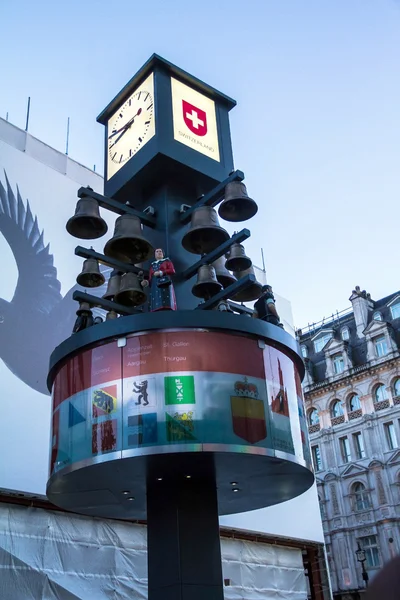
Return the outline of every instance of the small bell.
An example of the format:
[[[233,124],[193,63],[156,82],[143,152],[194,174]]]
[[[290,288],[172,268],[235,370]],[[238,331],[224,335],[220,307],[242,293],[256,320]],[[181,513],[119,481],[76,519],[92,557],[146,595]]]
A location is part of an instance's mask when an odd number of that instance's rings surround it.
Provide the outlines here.
[[[98,261],[93,258],[89,258],[84,261],[81,273],[77,276],[76,280],[78,284],[82,286],[87,288],[91,288],[98,287],[104,284],[105,280],[104,275],[100,272],[99,267]]]
[[[214,267],[211,265],[201,265],[198,271],[196,284],[193,286],[192,291],[193,295],[200,298],[207,299],[212,297],[222,289],[222,285],[218,281],[216,277],[216,273]]]
[[[196,254],[207,254],[229,239],[229,235],[227,231],[220,226],[217,214],[214,208],[207,206],[201,206],[194,211],[192,217],[190,227],[182,240],[183,247],[189,252]]]
[[[235,276],[228,271],[226,267],[225,260],[226,260],[224,256],[222,256],[212,263],[212,265],[215,269],[217,279],[222,285],[225,288],[237,281],[236,280]]]
[[[121,274],[118,270],[113,270],[110,275],[108,282],[107,290],[103,296],[104,299],[112,301],[114,297],[120,290]]]
[[[147,241],[143,234],[141,221],[138,217],[128,214],[124,214],[117,218],[115,225],[114,234],[112,238],[107,242],[104,248],[104,254],[108,256],[124,262],[135,264],[141,261],[146,261],[152,254],[155,251],[149,241]]]
[[[106,315],[106,321],[111,320],[117,319],[118,318],[118,314],[115,311],[111,310]]]
[[[126,306],[133,306],[133,307],[141,305],[145,303],[147,298],[146,294],[140,284],[138,276],[134,273],[128,272],[121,277],[120,291],[114,296],[114,301],[119,304]]]
[[[84,197],[78,200],[74,216],[69,219],[66,225],[67,231],[73,236],[82,239],[95,239],[103,236],[107,232],[108,227],[104,219],[100,216],[99,205],[96,199]]]
[[[249,302],[257,299],[261,296],[262,292],[262,286],[257,280],[247,288],[238,293],[230,299],[234,301],[241,302]],[[240,279],[250,274],[255,275],[253,266],[252,266],[244,271],[234,273],[237,278]]]
[[[76,313],[77,314],[77,318],[74,325],[73,329],[73,333],[76,333],[85,329],[89,327],[93,326],[94,322],[90,304],[86,302],[80,302],[79,308]]]
[[[224,196],[225,198],[218,208],[219,216],[226,221],[235,222],[245,221],[251,218],[257,213],[258,209],[256,202],[247,195],[246,186],[241,182],[236,181],[226,184]]]
[[[239,272],[243,271],[250,268],[252,266],[252,262],[250,258],[246,256],[244,247],[240,244],[233,244],[230,249],[225,265],[227,269],[232,271]]]

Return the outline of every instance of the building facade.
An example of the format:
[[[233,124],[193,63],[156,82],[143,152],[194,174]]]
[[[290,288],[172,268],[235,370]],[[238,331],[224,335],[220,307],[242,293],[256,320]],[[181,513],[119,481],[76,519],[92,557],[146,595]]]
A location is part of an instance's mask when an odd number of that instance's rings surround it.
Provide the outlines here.
[[[361,598],[365,589],[365,578],[371,579],[384,563],[400,552],[400,295],[400,291],[378,301],[373,301],[368,293],[356,287],[350,298],[352,307],[327,321],[297,332],[301,350],[306,367],[306,375],[303,383],[313,460],[316,474],[319,500],[334,597],[341,600]],[[364,552],[365,562],[358,562],[356,552],[360,547]]]

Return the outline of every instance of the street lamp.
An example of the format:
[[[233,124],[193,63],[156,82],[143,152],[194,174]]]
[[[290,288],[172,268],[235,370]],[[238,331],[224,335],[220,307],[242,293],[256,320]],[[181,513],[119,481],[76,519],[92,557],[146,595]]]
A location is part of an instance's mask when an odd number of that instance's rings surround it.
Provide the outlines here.
[[[362,577],[365,583],[365,587],[368,587],[368,583],[369,579],[368,573],[365,568],[366,556],[366,555],[365,551],[361,548],[359,543],[358,542],[358,547],[355,553],[356,555],[357,561],[361,563],[362,571]]]

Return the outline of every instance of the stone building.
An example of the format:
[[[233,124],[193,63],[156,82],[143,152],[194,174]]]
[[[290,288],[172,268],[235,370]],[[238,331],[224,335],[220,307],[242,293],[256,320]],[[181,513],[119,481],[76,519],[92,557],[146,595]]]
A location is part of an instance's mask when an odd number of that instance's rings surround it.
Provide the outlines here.
[[[306,368],[304,387],[306,408],[329,566],[334,597],[341,600],[362,598],[366,577],[363,566],[370,580],[383,564],[400,551],[400,291],[374,302],[370,295],[356,287],[350,298],[352,307],[319,324],[297,333]],[[357,561],[356,551],[360,547],[365,553],[365,563]]]

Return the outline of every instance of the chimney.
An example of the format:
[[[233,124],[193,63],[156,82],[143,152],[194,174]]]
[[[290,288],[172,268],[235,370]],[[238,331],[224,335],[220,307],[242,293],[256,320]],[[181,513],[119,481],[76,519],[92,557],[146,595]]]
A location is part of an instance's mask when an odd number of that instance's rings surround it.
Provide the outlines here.
[[[359,286],[356,286],[352,293],[351,297],[349,299],[352,303],[355,321],[356,325],[357,335],[359,338],[363,337],[363,332],[366,327],[368,323],[368,312],[373,309],[374,305],[370,295],[365,290],[361,291]]]

